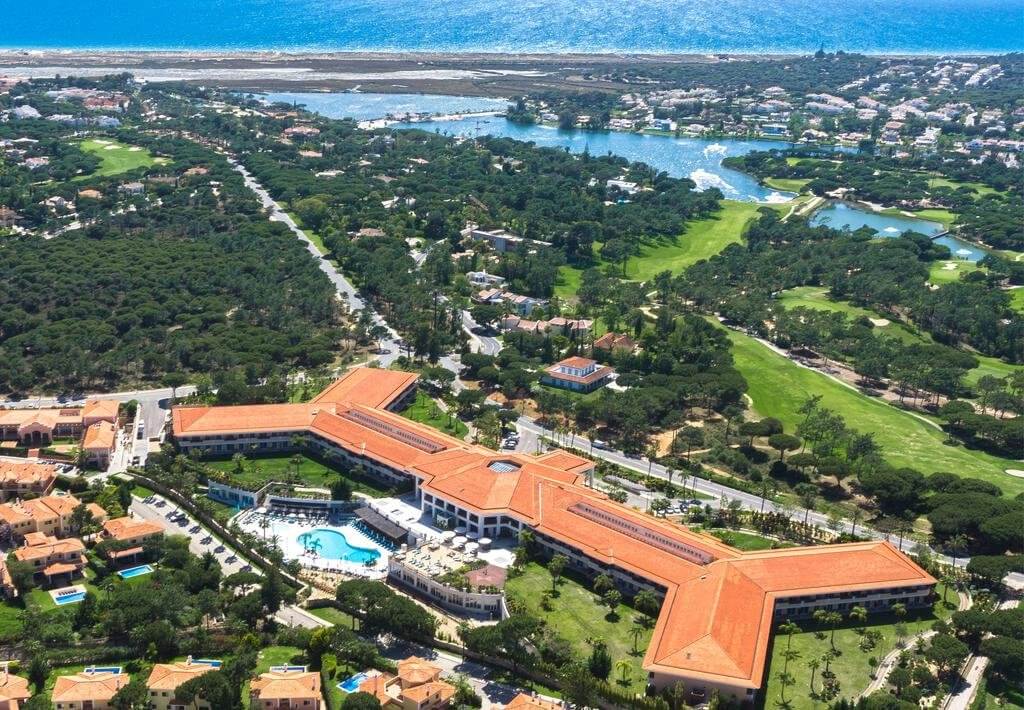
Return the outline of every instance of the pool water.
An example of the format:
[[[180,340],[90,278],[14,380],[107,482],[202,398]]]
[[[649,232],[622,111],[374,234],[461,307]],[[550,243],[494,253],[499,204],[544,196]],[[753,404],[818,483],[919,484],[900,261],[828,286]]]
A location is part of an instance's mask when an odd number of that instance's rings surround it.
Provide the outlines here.
[[[118,574],[122,579],[128,579],[153,572],[153,568],[149,565],[142,565],[119,571]]]
[[[368,673],[359,673],[350,677],[344,681],[337,684],[338,688],[347,693],[353,693],[358,691],[359,685],[370,677]]]
[[[61,595],[57,595],[54,600],[57,605],[62,605],[81,602],[86,597],[86,592],[82,591]]]
[[[375,562],[380,556],[379,550],[351,545],[341,531],[327,529],[316,529],[311,531],[302,533],[298,537],[298,542],[306,549],[316,551],[321,558],[349,561],[359,563]]]

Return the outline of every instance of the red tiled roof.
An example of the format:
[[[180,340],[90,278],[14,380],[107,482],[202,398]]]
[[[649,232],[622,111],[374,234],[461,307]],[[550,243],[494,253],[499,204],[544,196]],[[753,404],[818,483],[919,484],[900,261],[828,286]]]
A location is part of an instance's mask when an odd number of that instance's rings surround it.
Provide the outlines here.
[[[417,477],[423,491],[478,513],[512,515],[542,534],[559,540],[600,563],[624,569],[665,589],[666,598],[643,664],[647,670],[715,679],[753,688],[761,686],[776,599],[807,594],[930,585],[936,581],[888,543],[875,542],[742,553],[713,538],[610,501],[605,495],[582,485],[581,476],[593,463],[561,450],[540,456],[498,453],[469,444],[365,403],[347,403],[341,398],[351,393],[386,403],[412,383],[414,375],[396,379],[391,371],[362,369],[329,387],[312,405],[270,405],[256,416],[247,413],[251,408],[205,408],[196,416],[188,409],[175,409],[175,434],[201,432],[208,417],[226,432],[274,427],[277,412],[301,425],[313,406],[322,408],[309,419],[307,429],[346,448]],[[594,362],[584,358],[568,358],[563,364],[580,369]],[[376,375],[385,378],[380,388],[370,384]],[[240,423],[232,424],[232,417],[243,409]]]

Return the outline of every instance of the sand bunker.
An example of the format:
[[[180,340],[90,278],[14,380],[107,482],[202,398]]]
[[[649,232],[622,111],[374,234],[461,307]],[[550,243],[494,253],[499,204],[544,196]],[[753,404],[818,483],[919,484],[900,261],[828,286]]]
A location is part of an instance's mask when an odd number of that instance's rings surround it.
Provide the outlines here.
[[[884,327],[890,325],[890,320],[883,318],[869,318],[870,322],[876,327]]]
[[[138,146],[134,146],[127,149],[131,152],[138,152],[142,150],[142,148]]]
[[[1018,469],[1006,469],[1005,472],[1010,475],[1019,478],[1024,478],[1024,470]]]

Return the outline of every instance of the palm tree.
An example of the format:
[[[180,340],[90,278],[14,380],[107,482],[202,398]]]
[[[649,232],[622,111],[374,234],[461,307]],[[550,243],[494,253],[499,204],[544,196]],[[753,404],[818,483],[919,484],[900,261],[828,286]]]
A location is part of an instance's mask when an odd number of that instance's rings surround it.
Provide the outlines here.
[[[785,697],[786,688],[795,684],[795,680],[793,676],[787,672],[784,671],[778,675],[778,680],[781,687],[780,692],[780,703],[787,708],[790,704]]]
[[[810,685],[810,690],[812,697],[816,695],[816,692],[814,687],[815,675],[821,664],[819,660],[813,657],[807,664],[808,668],[811,670]]]
[[[865,624],[867,617],[867,610],[862,606],[853,606],[848,615],[851,622],[858,624]]]
[[[863,515],[863,511],[859,507],[855,507],[851,514],[852,526],[851,535],[856,536],[856,529],[859,522]]]
[[[264,516],[260,520],[258,524],[263,531],[264,542],[266,540],[267,530],[270,526],[270,522],[268,518]]]
[[[616,670],[620,673],[621,677],[620,683],[623,685],[628,685],[628,679],[632,670],[631,664],[626,659],[621,659],[615,663]]]
[[[969,538],[965,535],[961,533],[953,536],[948,541],[947,545],[952,557],[952,565],[955,570],[958,555],[968,548],[969,542]]]
[[[787,651],[791,648],[792,637],[795,633],[799,633],[801,630],[799,626],[788,619],[779,626],[778,631],[787,635]]]
[[[636,655],[639,653],[638,644],[644,633],[644,628],[638,624],[634,624],[628,633],[632,637],[633,645],[633,654]]]

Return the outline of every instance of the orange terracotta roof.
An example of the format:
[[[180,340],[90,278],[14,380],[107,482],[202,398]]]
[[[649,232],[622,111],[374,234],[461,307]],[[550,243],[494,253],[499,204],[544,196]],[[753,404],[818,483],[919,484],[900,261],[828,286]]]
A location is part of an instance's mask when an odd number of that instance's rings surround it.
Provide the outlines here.
[[[78,408],[68,408],[64,409],[0,409],[0,426],[15,426],[24,427],[36,423],[40,424],[45,428],[51,429],[59,423],[80,424],[82,420],[82,410]]]
[[[16,709],[18,706],[18,702],[26,700],[32,695],[29,689],[29,683],[27,679],[11,674],[5,669],[0,674],[0,701],[16,701],[12,707]]]
[[[82,702],[86,701],[101,702],[109,702],[121,687],[128,684],[130,677],[125,673],[118,674],[107,672],[82,672],[72,675],[58,676],[53,689],[51,697],[52,702]]]
[[[100,418],[108,420],[112,422],[116,421],[119,409],[119,401],[111,399],[91,399],[86,401],[82,409],[82,418]]]
[[[309,405],[267,405],[260,408],[176,408],[174,434],[202,431],[271,431],[277,429],[306,429],[353,452],[417,477],[422,491],[479,513],[512,515],[542,535],[557,539],[602,564],[626,570],[665,590],[665,601],[644,661],[644,669],[717,680],[754,688],[761,686],[776,600],[809,594],[929,585],[936,581],[888,543],[876,542],[743,553],[712,537],[612,502],[605,495],[582,485],[581,475],[594,464],[581,457],[557,450],[539,457],[500,453],[466,443],[366,403],[393,401],[376,395],[381,391],[400,392],[416,377],[365,368],[353,370]],[[562,363],[572,367],[584,367],[593,361],[571,357]],[[363,397],[367,390],[377,394],[355,404],[344,397]]]
[[[192,679],[215,669],[212,665],[201,663],[191,663],[186,661],[164,664],[155,664],[147,680],[147,686],[150,690],[167,691],[172,691],[182,684]]]
[[[114,424],[108,421],[98,421],[87,428],[82,445],[84,450],[91,451],[102,451],[109,452],[114,448],[116,440],[116,429]]]
[[[72,573],[78,570],[78,566],[69,563],[59,562],[49,564],[43,568],[43,574],[48,577],[56,575]]]
[[[164,527],[158,523],[142,520],[136,520],[129,517],[123,517],[105,521],[103,525],[104,533],[110,538],[117,540],[128,540],[134,538],[160,534],[164,534]]]
[[[96,503],[86,503],[86,508],[92,515],[96,521],[101,521],[108,516],[108,512]]]
[[[266,405],[244,405],[224,407],[177,407],[172,410],[173,434],[177,436],[228,433],[291,431],[301,431],[308,428],[316,414],[323,407],[310,404],[270,404]]]
[[[33,517],[46,519],[57,516],[64,517],[69,516],[82,502],[73,495],[52,495],[30,500],[22,501],[21,506]]]
[[[385,674],[381,673],[370,677],[362,681],[358,687],[358,691],[374,695],[382,705],[386,704],[394,698],[388,691],[390,685],[397,684],[397,678],[390,674]]]
[[[428,700],[435,702],[445,703],[451,699],[454,695],[456,690],[454,686],[444,681],[431,681],[402,691],[402,697],[418,704],[422,704]]]
[[[19,508],[11,504],[5,503],[0,505],[0,520],[10,525],[15,526],[33,519],[29,515]]]
[[[5,459],[0,459],[0,487],[23,485],[46,487],[56,478],[56,471],[54,465],[40,462],[16,462]]]
[[[344,403],[352,405],[362,405],[377,409],[385,408],[389,405],[415,382],[418,377],[417,373],[412,373],[390,370],[360,367],[351,369],[311,401],[315,403]]]
[[[320,673],[301,671],[272,671],[264,673],[250,682],[251,696],[260,699],[316,699],[319,703],[320,693]]]
[[[45,536],[36,543],[17,548],[14,552],[16,558],[22,561],[30,561],[48,558],[55,555],[65,555],[84,552],[85,547],[81,540],[74,538],[59,539],[49,536]]]
[[[557,366],[571,367],[581,369],[597,364],[594,360],[578,356],[573,356],[562,360],[555,364]]]
[[[559,703],[548,701],[534,697],[526,693],[520,693],[505,706],[505,710],[560,710],[563,706]]]
[[[403,684],[412,685],[419,685],[433,680],[440,674],[441,668],[419,657],[411,656],[398,662],[397,667],[398,677],[402,680]]]

